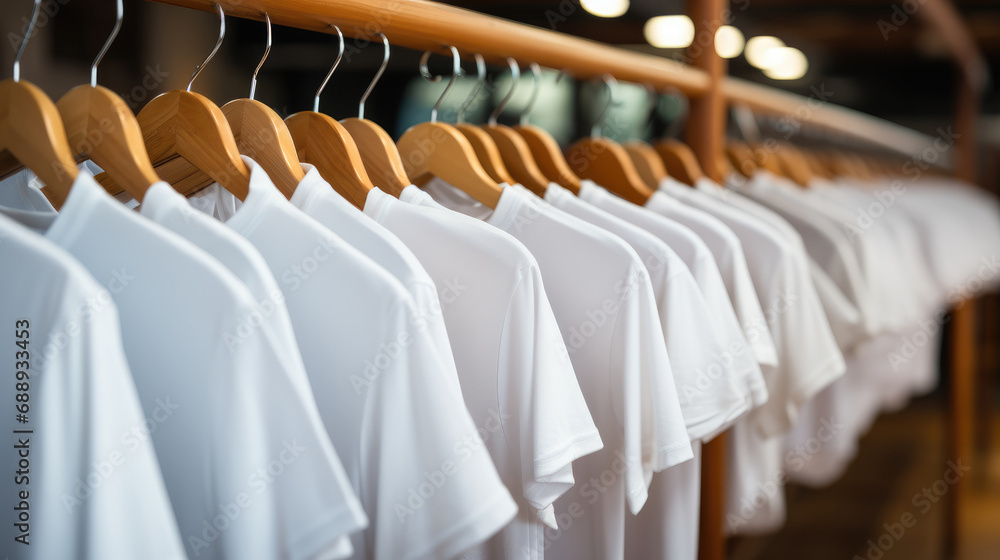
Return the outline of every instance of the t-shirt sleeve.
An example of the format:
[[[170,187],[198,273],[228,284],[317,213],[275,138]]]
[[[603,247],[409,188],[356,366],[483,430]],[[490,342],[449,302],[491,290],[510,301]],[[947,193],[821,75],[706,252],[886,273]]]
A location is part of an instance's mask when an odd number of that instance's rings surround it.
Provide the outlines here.
[[[367,526],[367,519],[319,416],[311,391],[304,395],[303,387],[304,371],[297,375],[289,370],[296,361],[283,354],[273,332],[252,319],[259,311],[251,304],[236,310],[234,329],[227,332],[244,334],[239,342],[222,345],[216,362],[213,397],[220,403],[215,409],[213,448],[219,513],[229,517],[229,526],[214,541],[197,534],[202,540],[186,542],[192,555],[221,543],[226,553],[243,558],[265,556],[295,559],[344,558],[344,537]],[[235,326],[259,325],[248,332]]]
[[[520,458],[522,488],[518,490],[546,524],[555,527],[555,518],[545,511],[574,484],[570,466],[575,459],[602,449],[603,445],[581,390],[555,317],[545,292],[539,271],[534,265],[520,269],[520,279],[509,301],[500,350],[500,380],[501,408],[509,411],[504,421],[505,436],[517,446],[515,452]]]
[[[389,359],[367,391],[361,439],[360,467],[363,472],[361,493],[372,517],[374,542],[369,539],[371,557],[377,560],[406,560],[450,558],[487,540],[510,522],[518,508],[500,478],[480,434],[467,410],[452,369],[443,364],[426,329],[415,328],[413,303],[407,299],[403,305],[395,304],[384,314],[383,346]]]
[[[693,439],[710,439],[730,426],[740,415],[749,410],[751,403],[742,387],[743,380],[735,369],[735,360],[729,350],[724,330],[716,326],[706,302],[688,269],[676,256],[667,253],[655,262],[662,270],[651,269],[651,277],[662,285],[658,288],[656,305],[676,386],[689,436]]]
[[[71,285],[61,301],[56,300],[61,311],[45,330],[35,317],[23,317],[22,331],[29,332],[24,350],[9,343],[14,352],[26,351],[30,360],[22,370],[30,374],[26,393],[30,395],[26,414],[33,424],[14,424],[15,429],[33,429],[31,434],[14,434],[11,445],[24,444],[31,462],[25,488],[31,505],[30,558],[65,558],[125,560],[135,558],[171,560],[187,558],[152,443],[138,444],[132,435],[148,426],[124,353],[117,310],[108,292],[96,289],[85,296]],[[7,402],[15,402],[14,395],[1,391]],[[4,363],[16,365],[13,353]],[[16,322],[4,320],[13,330]],[[16,387],[13,379],[4,389]]]
[[[614,327],[610,368],[618,374],[612,385],[615,410],[623,425],[625,437],[623,453],[627,463],[625,476],[627,499],[632,513],[637,514],[645,503],[652,474],[693,458],[693,454],[683,417],[657,311],[655,299],[648,274],[641,264],[632,264],[626,280],[620,287],[622,295]]]

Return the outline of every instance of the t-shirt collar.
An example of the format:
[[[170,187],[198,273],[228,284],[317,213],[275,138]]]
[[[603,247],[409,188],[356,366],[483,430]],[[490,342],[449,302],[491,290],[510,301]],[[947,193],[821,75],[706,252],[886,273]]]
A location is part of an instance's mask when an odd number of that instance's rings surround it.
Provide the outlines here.
[[[682,183],[671,177],[666,177],[658,183],[658,190],[668,195],[681,199],[685,198],[689,196],[692,188]]]

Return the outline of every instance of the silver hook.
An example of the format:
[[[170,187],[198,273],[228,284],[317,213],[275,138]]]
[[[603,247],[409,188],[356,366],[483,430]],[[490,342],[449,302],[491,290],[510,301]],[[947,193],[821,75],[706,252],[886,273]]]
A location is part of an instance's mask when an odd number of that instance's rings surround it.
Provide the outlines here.
[[[261,60],[255,70],[252,77],[249,99],[254,100],[257,81],[257,76],[265,61],[269,54],[272,44],[272,35],[271,22],[268,13],[265,11],[265,19],[267,30],[266,48]]]
[[[485,82],[486,76],[486,70],[484,58],[481,54],[474,54],[477,68],[477,83],[471,93],[458,109],[456,121],[460,124],[464,122],[464,116],[467,109],[480,93]]]
[[[488,121],[490,125],[497,125],[497,119],[503,111],[515,92],[520,78],[520,70],[518,64],[515,59],[508,57],[506,60],[511,70],[512,85],[509,91],[490,115]]]
[[[658,100],[658,93],[653,85],[648,82],[642,82],[647,92],[647,110],[644,122],[648,124],[650,122],[655,111]]]
[[[186,90],[190,93],[193,83],[203,69],[212,59],[220,48],[225,36],[225,15],[221,6],[217,3],[213,3],[218,12],[220,19],[220,30],[219,37],[215,46],[204,62],[198,66],[192,75]]]
[[[339,65],[345,50],[345,44],[344,37],[339,27],[335,25],[332,25],[338,34],[339,40],[339,50],[338,55],[333,65],[330,69],[316,92],[314,99],[314,106],[313,111],[319,113],[320,95],[334,72]]]
[[[92,64],[91,69],[91,87],[97,87],[97,68],[100,63],[119,33],[123,19],[123,0],[117,0],[117,15],[115,24],[110,35]]]
[[[33,33],[37,19],[41,0],[34,0],[34,2],[27,29],[16,54],[13,66],[13,82],[20,82],[20,60],[25,50],[27,42]]]
[[[460,60],[460,56],[458,50],[453,46],[448,46],[453,58],[453,70],[452,75],[446,87],[432,109],[430,122],[437,122],[437,117],[438,111],[443,101],[461,73]],[[419,70],[422,77],[427,80],[433,82],[437,82],[441,80],[442,76],[435,76],[430,73],[427,65],[431,52],[425,51],[420,60]]]
[[[541,68],[536,62],[529,63],[533,78],[533,88],[528,102],[520,117],[519,122],[521,126],[525,126],[529,124],[529,116],[534,104],[535,104],[541,88]]]
[[[610,108],[614,103],[614,87],[617,86],[617,80],[611,75],[606,73],[602,76],[602,80],[608,92],[608,100],[597,117],[591,131],[591,137],[600,137],[601,135],[603,122]]]
[[[384,53],[383,60],[375,76],[365,91],[359,103],[359,119],[364,119],[365,103],[370,94],[386,69],[390,55],[390,45],[385,34],[380,32],[378,35],[382,40],[384,47]]]

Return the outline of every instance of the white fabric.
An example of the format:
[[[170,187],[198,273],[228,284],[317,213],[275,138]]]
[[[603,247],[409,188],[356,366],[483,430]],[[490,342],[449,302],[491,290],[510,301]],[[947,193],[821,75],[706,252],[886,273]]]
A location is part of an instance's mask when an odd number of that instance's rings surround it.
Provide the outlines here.
[[[688,267],[666,243],[652,234],[580,199],[559,185],[549,184],[544,199],[557,208],[619,236],[637,252],[650,276],[660,320],[683,414],[691,439],[707,441],[731,426],[739,416],[750,409],[751,401],[742,386],[743,380],[732,357],[733,352],[749,353],[741,339],[729,340],[725,330],[718,325]]]
[[[439,204],[486,221],[520,239],[538,260],[544,283],[583,390],[605,442],[604,450],[577,462],[573,471],[583,480],[599,477],[602,472],[612,467],[618,455],[625,454],[626,464],[638,466],[625,474],[624,484],[614,485],[596,504],[584,504],[571,494],[556,503],[556,511],[563,519],[559,533],[550,536],[548,556],[556,558],[619,558],[624,554],[625,496],[633,514],[641,509],[647,497],[646,485],[652,473],[693,458],[661,327],[655,311],[655,296],[639,256],[622,239],[551,207],[520,186],[505,187],[494,211],[437,178],[423,187]],[[581,520],[573,520],[567,509],[573,502],[582,505]],[[615,339],[630,331],[637,343],[628,351],[629,341]],[[609,387],[613,398],[609,408]],[[638,389],[639,395],[628,393]]]
[[[747,263],[741,240],[724,223],[707,213],[680,203],[663,192],[656,191],[644,206],[653,212],[690,228],[711,250],[725,282],[733,306],[759,364],[766,370],[777,366],[778,360],[773,339],[768,327]],[[671,184],[669,178],[664,180],[664,184]],[[678,188],[690,188],[677,183]]]
[[[342,553],[343,493],[315,491],[316,484],[336,484],[337,459],[319,424],[305,412],[301,387],[286,374],[277,347],[267,329],[252,329],[239,344],[228,344],[227,336],[238,332],[257,311],[254,298],[232,273],[190,242],[126,209],[102,190],[87,170],[81,170],[59,214],[20,211],[17,216],[76,257],[101,282],[106,282],[120,312],[124,347],[148,419],[148,431],[135,434],[136,446],[152,439],[181,534],[189,556],[203,558],[243,558],[260,555],[308,558]]]
[[[371,219],[336,192],[320,175],[313,165],[302,164],[305,175],[290,199],[292,203],[357,249],[398,279],[412,296],[419,316],[420,325],[425,326],[442,359],[448,362],[448,371],[454,371],[454,360],[437,290],[432,279],[415,256],[404,243],[383,226]]]
[[[354,558],[386,560],[450,557],[490,537],[512,518],[516,508],[484,450],[462,401],[454,373],[438,355],[425,331],[415,327],[417,315],[410,295],[395,278],[287,201],[253,161],[243,158],[251,170],[249,193],[242,204],[216,184],[196,194],[191,203],[219,218],[257,248],[280,283],[322,419],[371,523],[366,531],[352,535]]]
[[[709,195],[751,215],[773,230],[795,256],[795,261],[808,267],[808,272],[837,343],[842,352],[846,352],[866,336],[862,328],[860,312],[818,263],[809,255],[801,236],[785,219],[765,206],[710,181],[697,182],[696,188]]]
[[[759,362],[761,355],[774,355],[772,343],[762,344],[763,339],[769,340],[761,313],[761,320],[755,322],[757,346],[749,345],[737,318],[734,330],[734,307],[724,286],[719,290],[718,268],[708,260],[712,255],[705,250],[705,244],[690,230],[656,213],[618,198],[592,182],[584,180],[580,194],[581,200],[639,227],[663,240],[684,259],[702,287],[712,293],[713,307],[718,324],[729,330],[730,352],[738,367],[754,406],[759,406],[768,401],[768,394]],[[747,301],[757,302],[751,284],[741,291],[747,294]],[[749,346],[751,351],[743,351]],[[749,282],[749,275],[744,277]]]
[[[300,412],[320,434],[319,445],[332,446],[317,409],[281,289],[264,259],[251,243],[219,222],[192,208],[183,196],[163,182],[151,186],[144,195],[140,213],[198,246],[228,268],[250,291],[257,303],[257,310],[233,333],[226,333],[227,345],[232,348],[243,343],[255,328],[263,328],[276,347],[276,355],[281,356],[280,369],[270,375],[285,375],[299,395]],[[300,524],[313,523],[313,519],[330,518],[332,522],[321,530],[341,538],[330,548],[346,551],[340,557],[350,555],[350,534],[365,528],[368,522],[340,461],[337,457],[328,475],[321,479],[313,491],[325,495],[310,505],[298,496],[290,522]],[[323,451],[335,456],[335,450]]]
[[[131,430],[142,429],[146,422],[122,346],[118,313],[110,293],[99,285],[81,265],[54,244],[0,215],[0,286],[0,320],[9,334],[0,351],[6,374],[0,393],[4,403],[5,421],[0,458],[9,469],[0,490],[5,505],[0,516],[0,536],[5,554],[15,560],[47,560],[55,558],[76,558],[82,560],[130,560],[136,558],[175,560],[187,558],[153,448],[135,440]],[[22,412],[27,420],[22,423],[14,418]]]
[[[544,524],[556,526],[552,503],[574,484],[571,462],[602,447],[601,438],[586,405],[543,286],[537,262],[523,245],[509,235],[472,218],[439,207],[413,185],[403,189],[401,202],[375,188],[369,194],[363,211],[393,232],[412,250],[438,286],[465,400],[504,481],[521,507],[516,519],[493,539],[468,553],[465,558],[535,558],[543,537]]]

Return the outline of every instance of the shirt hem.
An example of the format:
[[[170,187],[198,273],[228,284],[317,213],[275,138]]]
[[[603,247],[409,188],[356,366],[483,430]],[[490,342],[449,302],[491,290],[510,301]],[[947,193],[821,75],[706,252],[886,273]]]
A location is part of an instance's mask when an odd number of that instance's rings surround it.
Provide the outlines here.
[[[497,494],[491,501],[472,514],[463,516],[464,522],[458,524],[428,545],[416,551],[409,551],[399,560],[416,560],[446,558],[452,558],[477,545],[485,542],[513,520],[519,509],[507,492]]]

